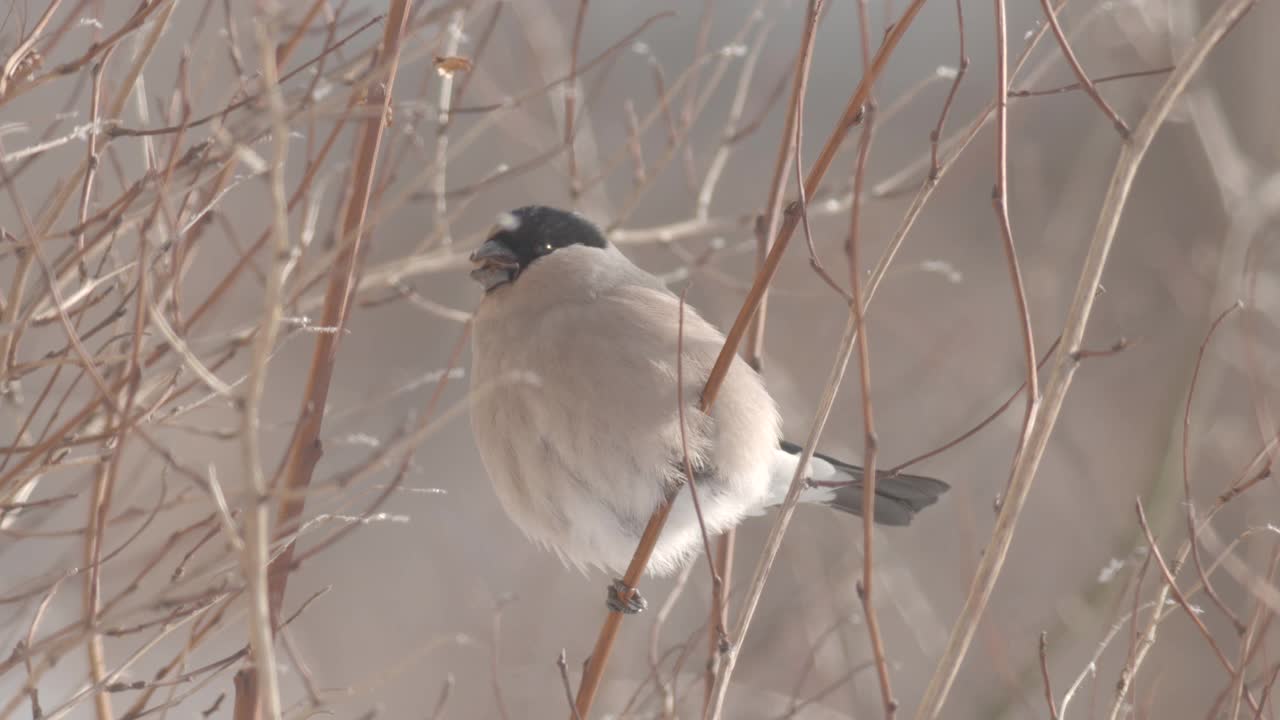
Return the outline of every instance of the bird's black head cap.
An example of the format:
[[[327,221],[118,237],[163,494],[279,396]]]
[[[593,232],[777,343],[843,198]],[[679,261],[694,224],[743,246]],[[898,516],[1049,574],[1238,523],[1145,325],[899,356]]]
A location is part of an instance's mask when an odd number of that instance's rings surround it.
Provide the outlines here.
[[[599,228],[583,217],[571,212],[547,206],[529,205],[501,214],[491,236],[471,255],[471,260],[480,266],[470,274],[484,286],[486,291],[512,281],[533,262],[562,248],[577,245],[599,248],[607,247],[607,241]]]

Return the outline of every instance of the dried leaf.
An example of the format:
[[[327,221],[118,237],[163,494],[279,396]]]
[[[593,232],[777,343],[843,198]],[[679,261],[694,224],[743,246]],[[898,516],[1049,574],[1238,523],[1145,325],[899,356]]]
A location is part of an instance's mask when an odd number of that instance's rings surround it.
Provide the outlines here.
[[[472,64],[469,59],[459,56],[436,56],[433,63],[436,70],[441,76],[447,76],[457,72],[469,72],[472,68]]]

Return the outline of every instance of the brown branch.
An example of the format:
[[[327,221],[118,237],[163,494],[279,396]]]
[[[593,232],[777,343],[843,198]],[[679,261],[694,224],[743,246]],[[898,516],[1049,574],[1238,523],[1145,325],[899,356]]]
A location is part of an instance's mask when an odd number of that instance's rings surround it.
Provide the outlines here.
[[[729,596],[732,583],[737,528],[729,528],[719,537],[713,562],[722,582],[713,589],[708,628],[708,661],[704,676],[705,680],[704,713],[709,706],[713,698],[714,679],[720,669],[729,630]],[[737,130],[749,88],[770,29],[767,25],[759,34],[743,68],[729,113],[724,137],[708,169],[698,196],[696,216],[704,220],[709,214],[712,196],[736,138],[742,137]],[[744,359],[755,372],[762,373],[764,334],[767,311],[767,292],[761,299],[751,324],[751,339],[744,353]],[[779,165],[775,168],[768,203],[772,218],[776,216],[783,195],[779,183],[784,176],[787,148],[794,149],[789,142],[780,145]],[[755,272],[759,273],[767,256],[772,237],[764,229],[763,223],[756,222],[757,247]],[[783,73],[775,95],[780,97],[787,75]],[[713,626],[721,631],[719,636],[709,629]],[[765,111],[772,105],[767,102]]]
[[[100,622],[101,588],[100,576],[104,522],[109,510],[113,487],[112,475],[107,464],[102,464],[96,472],[89,507],[88,527],[85,534],[84,561],[89,570],[85,575],[84,596],[85,625],[92,629]],[[103,684],[108,674],[104,648],[101,635],[92,631],[85,644],[92,683]],[[93,699],[98,720],[111,720],[114,716],[108,692],[100,691],[94,693]],[[113,457],[119,457],[121,453],[117,451]]]
[[[708,659],[704,672],[704,713],[711,702],[715,676],[719,672],[728,632],[728,596],[732,578],[736,528],[728,528],[717,540],[716,553],[709,558],[721,582],[713,586],[708,622]],[[759,32],[742,68],[726,120],[724,135],[706,171],[695,205],[695,219],[706,220],[709,216],[712,199],[733,148],[731,137],[736,133],[757,66],[772,26],[767,24]],[[763,297],[752,322],[751,339],[744,353],[744,360],[759,374],[762,370],[763,329],[767,312],[767,297]],[[780,181],[784,178],[785,166],[775,167],[767,208],[775,215],[781,203]],[[771,239],[757,222],[757,242],[756,273],[761,269]],[[788,149],[792,149],[792,143],[782,143],[779,149],[779,163],[785,163]]]
[[[448,700],[455,682],[454,674],[450,673],[446,676],[446,679],[442,686],[440,694],[430,716],[431,720],[438,720],[442,715],[444,707]]]
[[[1024,451],[1031,432],[1040,395],[1037,361],[1029,308],[1008,214],[1007,142],[1008,138],[1008,104],[1007,93],[1009,81],[1007,55],[1007,30],[1005,0],[994,0],[996,21],[997,84],[996,109],[996,180],[992,194],[992,205],[999,225],[1023,341],[1023,351],[1026,370],[1026,406],[1019,442],[1015,450],[1015,458]]]
[[[852,178],[852,197],[848,246],[848,263],[852,297],[850,309],[855,318],[862,421],[864,428],[863,439],[864,468],[862,494],[862,523],[863,561],[862,578],[856,582],[857,595],[862,605],[886,720],[894,720],[899,704],[893,694],[887,659],[873,598],[874,578],[874,523],[876,499],[878,444],[871,393],[871,373],[866,308],[868,300],[861,271],[861,212],[866,180],[866,165],[874,136],[876,107],[873,93],[869,93]],[[863,67],[869,66],[870,53],[869,20],[866,0],[859,0],[858,5]]]
[[[1262,720],[1263,711],[1266,707],[1271,695],[1272,691],[1280,677],[1280,663],[1276,663],[1273,667],[1270,674],[1270,678],[1266,683],[1261,696],[1258,710],[1254,713],[1253,720]]]
[[[342,250],[332,267],[320,323],[324,327],[345,328],[348,305],[356,280],[357,260],[363,241],[364,225],[378,152],[392,98],[404,29],[412,0],[394,0],[385,26],[380,58],[387,66],[385,85],[379,98],[372,87],[363,103],[379,111],[364,120],[364,127],[356,151],[355,170],[347,199],[340,239]],[[303,510],[305,495],[320,455],[319,438],[328,392],[336,361],[337,344],[342,333],[320,333],[313,353],[302,404],[295,431],[279,475],[279,484],[288,494],[281,502],[277,515],[276,527],[292,527]],[[269,596],[273,620],[278,617],[287,584],[295,544],[291,541],[273,561],[269,569]]]
[[[1047,632],[1041,632],[1039,640],[1039,657],[1040,667],[1046,701],[1049,711],[1051,720],[1059,720],[1060,716],[1054,697],[1051,685],[1047,656]]]
[[[808,201],[809,197],[804,186],[803,151],[804,101],[795,104],[794,120],[791,124],[795,137],[790,146],[795,175],[797,200],[787,207],[786,213],[798,213],[809,257],[810,267],[820,279],[848,304],[853,304],[854,300],[825,269],[818,254],[810,225]],[[808,70],[800,75],[795,89],[802,100],[807,94]],[[810,10],[811,22],[810,31],[815,31],[822,7],[821,3],[816,3]],[[875,101],[869,97],[865,106],[864,113],[869,111]],[[864,48],[864,68],[870,62],[865,57],[870,52]],[[812,54],[812,43],[807,48]],[[863,137],[867,137],[865,127]]]
[[[343,473],[340,483],[347,485],[357,482],[362,474],[384,466],[386,460],[398,451],[403,453],[398,467],[392,481],[384,486],[381,492],[358,517],[363,519],[372,517],[395,491],[401,487],[409,469],[413,451],[418,445],[414,438],[409,438],[402,449],[398,444],[385,448],[388,452],[378,455],[358,471]],[[453,369],[459,367],[461,357],[470,337],[471,325],[468,321],[463,327],[450,354],[447,368],[427,400],[422,412],[416,436],[425,439],[427,431],[435,427],[437,407],[446,390]],[[330,537],[316,543],[306,551],[296,556],[290,568],[291,573],[307,560],[319,554],[359,527],[359,523],[352,523],[343,526]],[[296,528],[281,529],[293,533]]]
[[[696,482],[696,478],[688,450],[687,426],[683,388],[684,375],[683,371],[684,325],[686,297],[691,284],[686,286],[679,295],[678,314],[678,328],[676,358],[676,380],[677,412],[679,425],[682,455],[682,463],[686,482],[689,488],[703,543],[703,549],[709,565],[713,595],[721,594],[723,590],[720,577],[712,558],[711,546],[705,522]],[[712,626],[711,630],[718,638],[717,648],[728,642],[724,628]]]
[[[908,467],[938,455],[958,445],[979,432],[1005,412],[1026,386],[1025,378],[1022,383],[1018,386],[1000,406],[975,425],[954,439],[934,449],[905,461],[887,470],[887,474],[897,474]],[[1061,341],[1060,336],[1049,347],[1039,361],[1038,367],[1042,368],[1051,356]]]
[[[1160,551],[1158,544],[1152,534],[1140,498],[1134,502],[1139,524],[1166,583],[1178,604],[1183,609],[1209,645],[1213,650],[1218,660],[1229,674],[1234,674],[1235,670],[1232,664],[1218,644],[1216,640],[1200,618],[1198,612],[1191,607],[1183,591],[1178,587],[1174,576]]]
[[[275,62],[276,66],[282,65],[301,41],[312,23],[324,7],[327,0],[314,0],[306,13],[288,38],[276,47]],[[336,24],[331,24],[330,31],[336,28]]]
[[[1229,620],[1239,634],[1243,635],[1246,627],[1230,608],[1222,600],[1207,577],[1201,558],[1190,475],[1190,448],[1191,414],[1195,392],[1205,354],[1210,342],[1221,324],[1231,313],[1244,307],[1240,301],[1236,301],[1213,320],[1198,350],[1185,402],[1183,417],[1183,431],[1181,441],[1181,457],[1185,512],[1192,559],[1206,594]]]
[[[1092,80],[1095,85],[1118,80],[1166,74],[1173,70],[1175,66],[1166,66],[1160,68],[1115,74],[1099,77]],[[1010,90],[1008,94],[1010,98],[1054,95],[1080,89],[1084,86],[1077,82],[1041,90]]]
[[[131,128],[115,125],[104,128],[102,132],[110,138],[121,137],[148,137],[174,133],[184,129],[199,127],[216,120],[224,121],[229,114],[237,110],[263,100],[263,95],[259,93],[247,96],[222,108],[183,125],[166,126],[155,128]],[[357,36],[383,19],[383,15],[378,15],[358,27],[324,49],[314,57],[281,76],[280,83],[285,83],[312,66],[322,61],[330,54],[336,51]]]
[[[1128,126],[1101,96],[1094,83],[1087,75],[1076,57],[1051,5],[1049,0],[1040,0],[1043,10],[1064,57],[1088,95],[1110,119],[1122,138],[1127,139],[1131,133]],[[1001,88],[1007,95],[1007,84],[1002,84]]]
[[[1264,640],[1275,614],[1261,598],[1255,598],[1253,613],[1245,632],[1241,633],[1242,638],[1239,647],[1236,673],[1224,691],[1231,697],[1231,707],[1227,717],[1239,718],[1241,700],[1252,695],[1247,690],[1246,671]],[[1273,543],[1268,570],[1263,577],[1268,584],[1272,583],[1280,560],[1280,543]],[[1255,713],[1260,714],[1265,706],[1265,698],[1254,705]],[[1208,588],[1207,582],[1202,579],[1201,586]]]
[[[432,184],[434,195],[433,219],[434,227],[433,235],[438,238],[441,245],[449,246],[452,242],[449,222],[450,216],[448,208],[447,183],[449,136],[448,132],[452,123],[452,108],[455,96],[453,84],[456,72],[437,62],[439,81],[437,92],[436,123]],[[452,13],[445,29],[445,57],[454,57],[459,51],[466,15],[466,8],[458,8]]]
[[[965,41],[965,30],[963,10],[960,0],[956,0],[957,23],[959,39],[959,60],[952,83],[939,115],[938,121],[930,134],[930,169],[928,177],[931,181],[936,181],[940,174],[939,151],[939,144],[946,119],[953,104],[961,82],[968,68],[970,60],[966,52]]]

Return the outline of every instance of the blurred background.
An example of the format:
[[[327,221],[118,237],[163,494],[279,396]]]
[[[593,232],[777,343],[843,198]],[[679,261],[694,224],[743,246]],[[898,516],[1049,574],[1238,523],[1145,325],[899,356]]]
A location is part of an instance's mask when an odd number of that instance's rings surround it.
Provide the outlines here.
[[[6,716],[234,718],[233,674],[247,665],[244,577],[204,478],[215,477],[238,526],[248,496],[238,405],[200,381],[188,353],[230,385],[247,374],[270,266],[272,112],[262,91],[264,33],[281,62],[288,129],[285,193],[300,195],[289,216],[285,320],[266,374],[259,438],[267,477],[279,468],[299,420],[313,349],[327,332],[338,343],[315,469],[282,613],[291,620],[278,643],[282,690],[292,718],[555,717],[569,713],[556,659],[563,648],[574,683],[604,615],[605,574],[572,571],[525,540],[500,509],[469,435],[466,319],[480,298],[465,259],[503,210],[534,202],[575,208],[600,223],[637,263],[665,278],[717,326],[729,327],[755,274],[757,217],[766,210],[808,7],[797,0],[626,3],[618,0],[414,3],[378,161],[350,315],[336,336],[320,322],[362,128],[376,105],[350,109],[383,31],[384,2],[15,0],[0,11],[0,56],[10,60],[0,94],[3,380],[0,432],[0,711]],[[1047,670],[1057,701],[1080,679],[1064,717],[1107,717],[1131,646],[1128,615],[1163,585],[1133,512],[1140,497],[1166,557],[1187,539],[1183,428],[1188,388],[1197,379],[1184,450],[1197,518],[1246,473],[1265,467],[1280,393],[1279,94],[1278,3],[1260,0],[1193,80],[1138,171],[1087,333],[1083,358],[992,599],[942,715],[949,718],[1048,718],[1037,647],[1047,632]],[[948,444],[998,409],[1025,379],[1020,324],[991,195],[996,171],[994,125],[980,123],[997,91],[993,5],[962,0],[967,66],[941,131],[944,171],[870,306],[868,337],[881,468]],[[1058,337],[1123,139],[1095,104],[1075,82],[1037,4],[1008,6],[1008,48],[1012,75],[1009,107],[1008,210],[1039,354]],[[862,571],[861,523],[849,517],[803,506],[794,518],[740,657],[726,718],[863,718],[884,714],[855,581]],[[900,717],[916,711],[988,539],[1020,436],[1023,396],[991,425],[912,470],[949,481],[954,490],[911,526],[877,534],[877,601]],[[879,79],[860,224],[865,271],[889,243],[930,171],[930,141],[960,63],[956,3],[927,2]],[[1216,515],[1201,544],[1220,601],[1247,627],[1243,641],[1226,612],[1202,593],[1191,598],[1206,629],[1243,673],[1248,718],[1276,675],[1271,627],[1278,488],[1266,477]],[[673,580],[644,581],[651,611],[625,621],[594,716],[693,717],[701,714],[710,578],[702,559],[663,619]],[[1217,3],[1194,0],[1068,0],[1058,14],[1084,69],[1106,100],[1133,127]],[[815,275],[798,232],[769,294],[762,371],[794,441],[807,434],[847,317],[847,304]],[[1168,615],[1118,717],[1228,717],[1233,679],[1185,613]],[[824,2],[805,102],[801,162],[810,168],[863,73],[857,3]],[[808,209],[819,260],[846,288],[849,203],[859,130],[852,131]],[[864,449],[857,373],[846,378],[820,450],[856,462]],[[105,407],[53,304],[45,267],[56,269],[64,307],[131,422]],[[774,517],[749,519],[738,533],[731,619]],[[101,586],[95,623],[112,692],[86,692],[93,653],[85,613],[93,575]],[[906,4],[888,0],[867,7],[873,51]],[[1244,306],[1224,318],[1194,371],[1211,323],[1239,299]],[[139,277],[152,316],[139,328]],[[415,446],[403,476],[396,473],[406,441]],[[1188,589],[1199,579],[1189,563],[1178,579]]]

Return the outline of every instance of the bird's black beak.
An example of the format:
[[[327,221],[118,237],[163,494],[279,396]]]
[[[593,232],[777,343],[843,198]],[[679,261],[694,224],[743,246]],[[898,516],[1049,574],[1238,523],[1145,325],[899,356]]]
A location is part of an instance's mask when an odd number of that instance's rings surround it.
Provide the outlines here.
[[[514,280],[520,269],[518,256],[503,242],[496,238],[490,238],[470,254],[470,261],[478,266],[470,272],[470,277],[481,284],[486,292]]]

